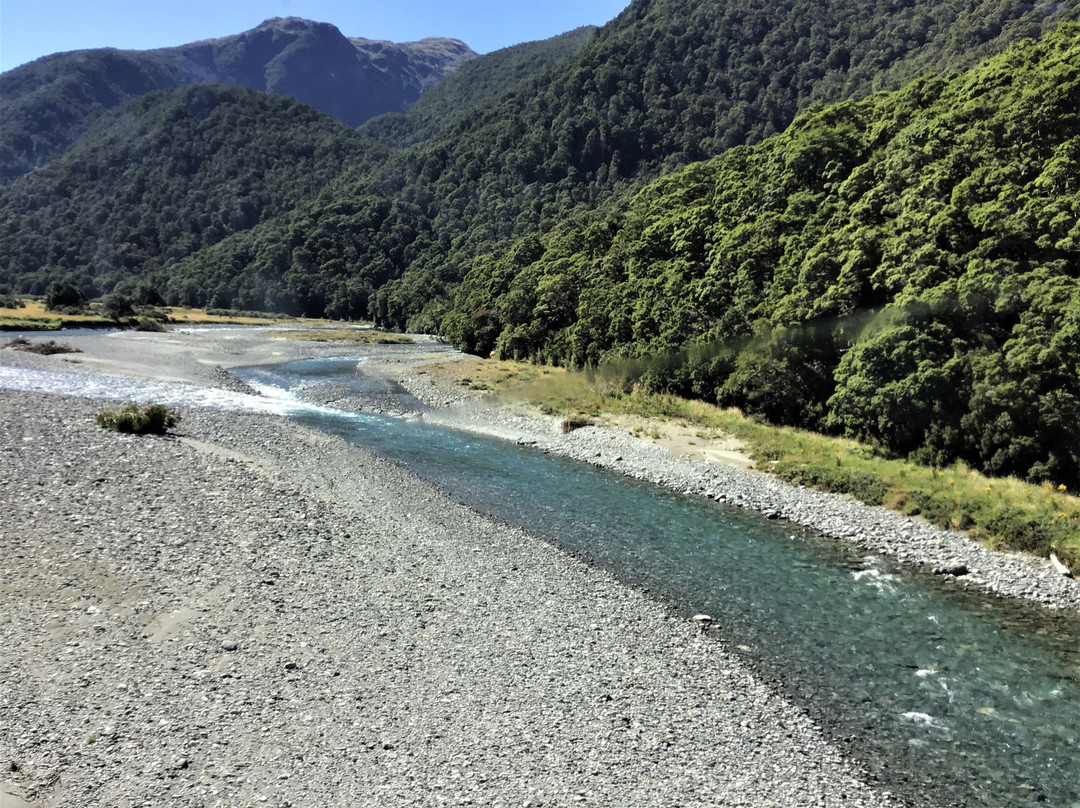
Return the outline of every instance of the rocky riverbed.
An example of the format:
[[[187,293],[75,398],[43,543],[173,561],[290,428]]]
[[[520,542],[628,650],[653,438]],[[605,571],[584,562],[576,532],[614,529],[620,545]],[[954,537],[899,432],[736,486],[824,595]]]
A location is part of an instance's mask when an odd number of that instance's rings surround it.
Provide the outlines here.
[[[274,417],[187,411],[177,437],[139,439],[103,432],[93,425],[96,402],[0,391],[0,493],[7,515],[0,525],[0,725],[0,789],[0,805],[443,805],[886,805],[894,799],[873,788],[806,717],[718,643],[664,607],[527,534],[471,512],[400,468],[345,443]],[[224,368],[314,356],[364,354],[363,373],[392,383],[366,395],[330,384],[309,392],[332,406],[421,417],[529,444],[694,495],[726,500],[928,568],[965,565],[969,574],[947,580],[1060,608],[1080,608],[1076,583],[1060,577],[1042,560],[987,551],[967,539],[853,500],[806,490],[736,466],[678,460],[659,447],[607,426],[561,432],[559,420],[510,410],[420,373],[425,363],[453,356],[442,346],[313,346],[244,334],[170,334],[72,339],[85,353],[48,358],[0,350],[0,364],[170,379],[247,392]],[[424,403],[410,408],[405,390]]]
[[[890,797],[871,788],[803,713],[761,682],[721,644],[652,600],[533,537],[467,510],[401,468],[343,442],[275,418],[188,410],[175,436],[139,438],[104,432],[93,423],[99,402],[0,390],[0,721],[0,802],[6,808],[30,806],[591,805],[867,806],[893,804]],[[217,363],[210,357],[189,367],[213,383]]]
[[[928,571],[936,571],[951,583],[975,587],[997,596],[1028,600],[1053,609],[1080,610],[1080,582],[1061,575],[1047,559],[987,549],[965,536],[854,499],[795,486],[760,471],[729,463],[702,462],[677,458],[658,445],[615,426],[586,426],[564,434],[561,418],[536,416],[500,406],[479,393],[417,373],[424,363],[404,364],[396,358],[379,358],[365,365],[365,373],[384,374],[402,386],[433,410],[424,414],[424,418],[525,444],[654,483],[688,495],[703,496],[767,514],[771,518],[784,519]]]

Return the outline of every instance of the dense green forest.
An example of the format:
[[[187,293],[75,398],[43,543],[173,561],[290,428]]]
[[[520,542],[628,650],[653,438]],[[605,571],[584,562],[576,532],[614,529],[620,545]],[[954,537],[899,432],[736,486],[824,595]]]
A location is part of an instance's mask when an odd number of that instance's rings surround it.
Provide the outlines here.
[[[466,84],[449,83],[408,115],[379,119],[366,127],[384,146],[291,101],[215,86],[148,96],[110,113],[60,158],[0,190],[0,284],[35,292],[66,276],[89,294],[154,286],[168,302],[374,319],[383,325],[441,332],[467,349],[576,365],[634,359],[641,383],[739,406],[773,420],[861,437],[890,452],[940,463],[958,457],[990,472],[1075,481],[1079,472],[1076,294],[1077,27],[1060,23],[1080,13],[1062,4],[1019,5],[996,0],[906,0],[869,6],[861,0],[701,3],[694,0],[637,0],[604,28],[476,59]],[[1039,36],[965,74],[959,72],[1025,36]]]
[[[23,291],[40,294],[57,278],[74,275],[89,297],[124,288],[171,262],[291,208],[335,176],[344,160],[382,160],[387,152],[339,122],[289,98],[219,85],[190,85],[181,89],[149,94],[103,116],[79,142],[58,159],[7,186],[0,198],[0,243],[4,244],[0,283],[16,284]],[[162,292],[179,302],[214,303],[215,289],[202,290],[192,278],[169,277],[157,285]],[[270,283],[260,290],[259,307],[295,307],[284,291]],[[216,302],[233,305],[233,298]]]
[[[374,173],[346,170],[328,191],[285,216],[238,235],[171,268],[170,275],[198,276],[204,289],[228,287],[245,300],[263,277],[279,278],[307,307],[305,313],[375,318],[381,325],[437,330],[451,294],[478,256],[527,233],[543,233],[567,216],[594,208],[648,179],[744,142],[754,142],[783,129],[799,111],[821,101],[861,95],[926,69],[946,70],[974,63],[978,55],[1057,22],[1072,10],[1052,14],[997,0],[932,2],[917,0],[869,8],[856,0],[837,0],[825,6],[808,0],[763,4],[685,0],[638,0],[576,53],[525,79],[501,98],[448,125],[424,143],[402,150]]]
[[[1069,24],[1039,41],[1027,41],[957,79],[923,78],[897,91],[804,114],[783,134],[666,177],[640,192],[625,211],[586,215],[475,263],[443,324],[446,336],[471,351],[568,364],[595,364],[614,356],[655,357],[635,364],[646,384],[739,407],[778,422],[859,437],[892,452],[941,464],[959,458],[991,473],[1077,483],[1080,456],[1080,26]]]
[[[176,87],[183,83],[179,67],[139,55],[130,55],[127,59],[110,50],[85,52],[82,58],[74,59],[65,54],[51,56],[0,75],[0,183],[7,182],[56,157],[85,131],[93,119],[107,110],[137,96],[166,87]]]

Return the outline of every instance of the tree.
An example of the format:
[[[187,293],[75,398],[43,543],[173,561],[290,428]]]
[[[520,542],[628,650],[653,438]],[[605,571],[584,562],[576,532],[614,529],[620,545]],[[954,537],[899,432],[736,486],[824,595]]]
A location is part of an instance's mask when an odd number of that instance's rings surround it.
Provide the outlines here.
[[[68,279],[52,281],[45,294],[45,305],[47,310],[58,310],[82,307],[86,302],[86,298],[81,289]]]
[[[129,297],[121,293],[113,293],[102,297],[101,304],[102,313],[110,319],[117,321],[123,320],[134,316],[134,309],[132,301]]]

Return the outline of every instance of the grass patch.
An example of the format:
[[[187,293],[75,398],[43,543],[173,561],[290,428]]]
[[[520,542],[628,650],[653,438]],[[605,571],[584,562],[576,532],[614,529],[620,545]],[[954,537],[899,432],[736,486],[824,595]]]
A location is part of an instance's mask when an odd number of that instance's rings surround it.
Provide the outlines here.
[[[468,377],[470,385],[481,383],[509,402],[525,402],[548,414],[595,419],[632,414],[658,426],[638,427],[639,434],[656,434],[665,423],[691,427],[705,437],[728,437],[740,443],[759,467],[785,480],[836,493],[851,495],[865,502],[923,518],[940,527],[968,532],[973,538],[997,548],[1027,552],[1046,557],[1053,550],[1066,565],[1080,572],[1080,499],[1060,485],[1034,485],[1012,478],[990,478],[959,463],[946,468],[931,468],[901,459],[884,457],[872,447],[851,440],[765,424],[733,410],[673,396],[626,389],[585,373],[498,360],[480,359],[429,365],[427,372],[452,383]]]
[[[94,311],[78,314],[62,314],[46,310],[43,301],[31,299],[21,298],[22,305],[15,307],[8,306],[0,307],[0,330],[54,330],[65,327],[90,327],[115,325],[114,322]]]
[[[285,332],[281,334],[282,338],[298,341],[323,342],[340,342],[366,344],[413,344],[416,340],[406,335],[398,334],[367,328],[362,329],[350,328],[324,330],[302,330]]]
[[[479,390],[484,390],[532,403],[533,395],[522,395],[521,391],[541,379],[566,373],[563,369],[537,366],[525,363],[490,359],[466,359],[425,366],[421,373],[427,373],[443,381]]]
[[[97,417],[97,425],[105,429],[120,433],[141,435],[150,434],[163,434],[180,422],[180,415],[176,410],[172,410],[161,404],[138,405],[134,403],[128,403],[115,410],[102,410]]]
[[[239,312],[231,310],[212,309],[208,310],[180,307],[159,307],[153,311],[167,323],[184,324],[259,325],[290,323],[302,323],[308,325],[320,324],[321,320],[305,320],[281,315],[252,312]]]
[[[65,327],[116,327],[117,322],[103,315],[98,301],[92,301],[79,313],[62,313],[46,310],[44,301],[27,298],[22,298],[15,300],[0,300],[4,303],[22,302],[22,306],[0,306],[0,330],[53,330]],[[191,324],[227,324],[238,325],[297,324],[311,327],[327,324],[325,320],[290,317],[278,314],[214,309],[209,310],[178,307],[150,307],[136,306],[135,311],[136,316],[122,324],[137,326],[148,321]]]
[[[62,327],[62,320],[58,319],[19,318],[19,317],[0,316],[0,331],[34,331],[57,330]]]

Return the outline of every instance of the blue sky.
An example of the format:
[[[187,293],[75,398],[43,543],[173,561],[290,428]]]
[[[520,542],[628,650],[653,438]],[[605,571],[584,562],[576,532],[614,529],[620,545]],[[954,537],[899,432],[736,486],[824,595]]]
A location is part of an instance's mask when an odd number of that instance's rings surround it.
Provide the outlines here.
[[[347,36],[408,42],[430,36],[448,36],[463,40],[478,52],[484,53],[521,42],[547,38],[582,25],[602,25],[619,14],[630,0],[0,0],[0,72],[54,52],[99,47],[142,49],[170,46],[237,33],[253,28],[269,16],[298,16],[335,25]]]

